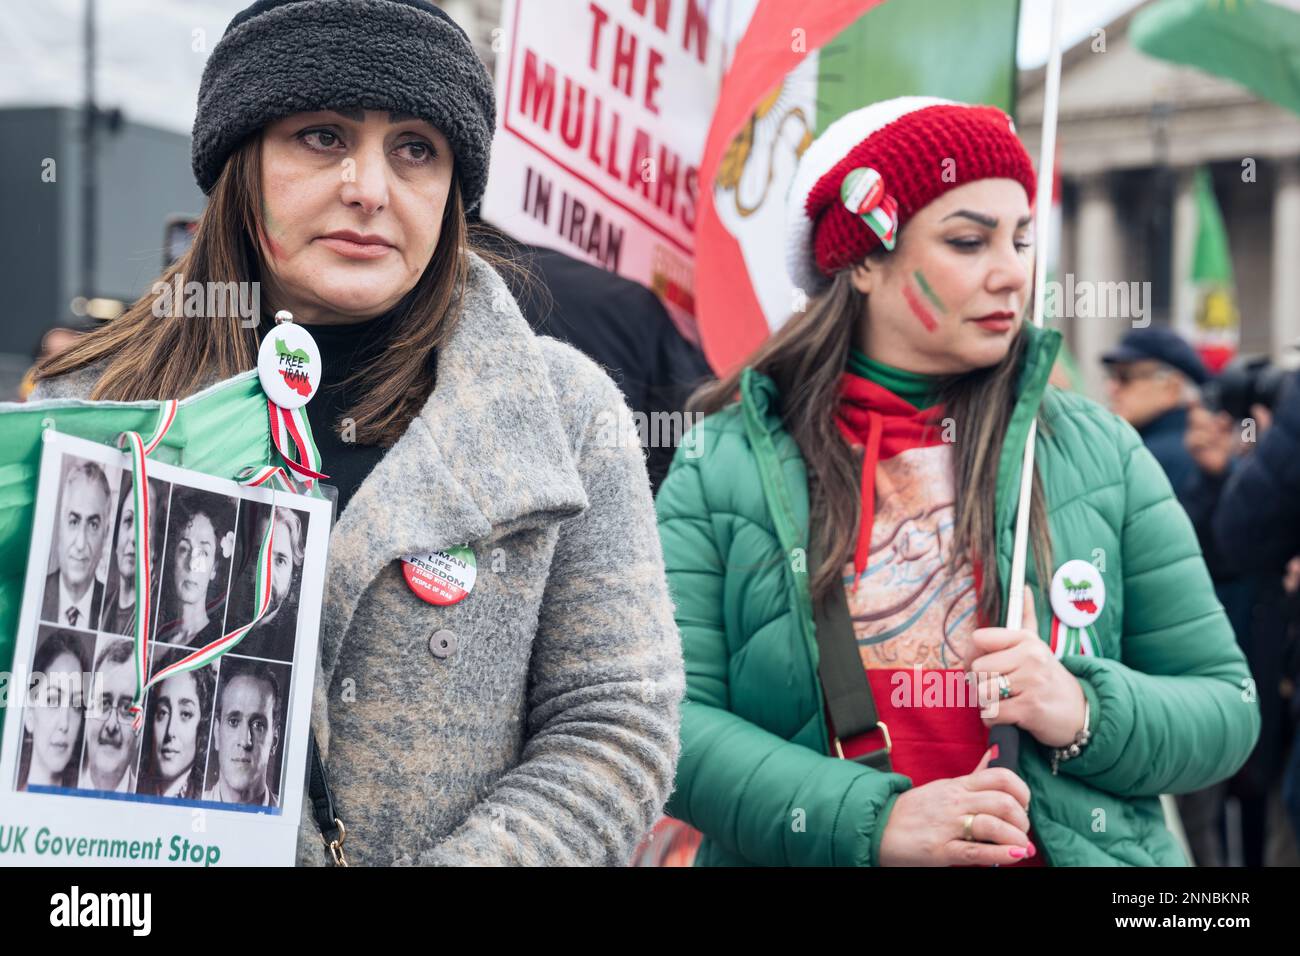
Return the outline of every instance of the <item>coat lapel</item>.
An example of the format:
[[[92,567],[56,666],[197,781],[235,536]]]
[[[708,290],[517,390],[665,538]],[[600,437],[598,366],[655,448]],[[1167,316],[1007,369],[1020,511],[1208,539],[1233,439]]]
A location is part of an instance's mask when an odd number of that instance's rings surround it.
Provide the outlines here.
[[[331,533],[328,578],[322,620],[322,669],[329,675],[360,597],[383,568],[403,555],[444,549],[577,515],[588,505],[539,344],[499,275],[476,255],[471,257],[461,316],[446,346],[439,351],[435,388],[420,414],[361,484]]]

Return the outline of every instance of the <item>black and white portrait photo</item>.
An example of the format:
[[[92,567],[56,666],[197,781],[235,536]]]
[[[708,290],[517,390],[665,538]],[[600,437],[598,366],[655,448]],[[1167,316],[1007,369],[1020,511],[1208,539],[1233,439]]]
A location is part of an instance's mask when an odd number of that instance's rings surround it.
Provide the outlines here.
[[[162,643],[197,647],[222,637],[231,559],[234,547],[234,531],[237,503],[232,497],[198,489],[177,486],[173,490],[169,512],[161,573],[161,597],[155,639]]]
[[[136,689],[134,641],[101,635],[86,693],[85,743],[78,789],[125,793],[134,793],[138,755],[138,737],[134,730],[131,709]]]
[[[37,640],[22,713],[23,734],[17,784],[19,790],[35,787],[75,788],[83,740],[86,684],[95,636],[66,629],[42,628]]]
[[[286,690],[289,685],[289,666],[229,655],[221,659],[210,755],[208,761],[207,788],[203,795],[204,800],[272,807],[279,807],[280,767],[283,750]]]
[[[136,595],[137,556],[136,551],[136,506],[133,491],[133,476],[129,470],[123,470],[113,525],[114,540],[110,558],[100,629],[113,634],[134,635],[137,614]],[[165,523],[170,485],[151,478],[148,482],[150,518],[149,536],[152,565],[153,597],[156,602],[159,584],[158,572],[162,545],[162,529]]]
[[[55,530],[51,540],[50,569],[46,577],[42,607],[42,620],[65,627],[93,630],[97,627],[105,589],[101,576],[101,564],[109,534],[113,494],[103,465],[73,456],[64,456]]]
[[[152,686],[146,702],[143,735],[143,759],[137,793],[177,799],[199,799],[202,795],[217,672],[212,664],[174,674]],[[160,649],[150,673],[155,674],[186,656],[189,652],[177,649]]]
[[[309,515],[290,508],[276,506],[271,555],[271,604],[267,611],[239,643],[237,652],[242,656],[266,658],[292,662],[296,633],[299,593]],[[246,502],[241,509],[231,590],[231,615],[228,621],[227,631],[252,619],[255,609],[257,557],[272,510],[268,504]]]

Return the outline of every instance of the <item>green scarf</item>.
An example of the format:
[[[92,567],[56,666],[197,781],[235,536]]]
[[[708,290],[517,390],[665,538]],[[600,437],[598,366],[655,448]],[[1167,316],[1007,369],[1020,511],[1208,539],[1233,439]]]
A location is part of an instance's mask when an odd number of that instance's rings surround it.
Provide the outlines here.
[[[906,371],[871,359],[858,349],[852,347],[845,370],[887,389],[919,410],[925,410],[938,403],[933,391],[939,376]]]

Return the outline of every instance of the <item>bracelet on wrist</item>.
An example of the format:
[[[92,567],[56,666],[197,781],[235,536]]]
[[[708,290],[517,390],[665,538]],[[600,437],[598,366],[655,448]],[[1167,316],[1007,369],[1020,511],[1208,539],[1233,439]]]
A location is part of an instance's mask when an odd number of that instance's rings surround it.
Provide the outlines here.
[[[1079,756],[1082,750],[1088,743],[1091,737],[1090,724],[1090,704],[1085,696],[1085,710],[1083,728],[1076,733],[1073,741],[1064,747],[1054,748],[1051,757],[1051,771],[1053,775],[1058,775],[1059,764]]]

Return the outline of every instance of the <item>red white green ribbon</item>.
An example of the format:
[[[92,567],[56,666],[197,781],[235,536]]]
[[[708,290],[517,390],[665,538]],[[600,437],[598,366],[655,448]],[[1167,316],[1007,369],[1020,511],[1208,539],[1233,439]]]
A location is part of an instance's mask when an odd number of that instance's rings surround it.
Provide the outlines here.
[[[149,678],[148,667],[152,652],[148,629],[151,618],[152,562],[150,551],[151,506],[147,474],[147,456],[156,448],[177,417],[178,403],[170,400],[164,404],[154,432],[147,441],[135,432],[121,433],[117,439],[118,448],[129,447],[132,467],[132,490],[137,518],[134,529],[136,549],[136,614],[134,664],[137,688],[131,707],[133,729],[138,732],[143,724],[143,700],[149,688],[173,675],[205,666],[234,648],[269,609],[272,598],[272,550],[275,522],[275,491],[297,491],[294,480],[281,466],[273,465],[245,469],[239,477],[240,485],[272,488],[271,517],[259,549],[255,573],[256,601],[252,620],[189,654]],[[307,426],[304,437],[307,449],[299,446],[300,452],[309,463],[319,468],[319,456]]]
[[[321,460],[304,407],[285,409],[268,398],[267,403],[270,420],[270,431],[273,443],[282,460],[295,473],[303,478],[305,487],[310,490],[314,481],[326,479],[328,476],[320,472]]]
[[[1094,626],[1090,625],[1086,628],[1071,628],[1063,625],[1059,619],[1053,614],[1050,632],[1050,648],[1054,656],[1059,659],[1068,654],[1076,655],[1097,656],[1098,639]]]
[[[875,169],[868,167],[857,167],[848,172],[841,184],[841,200],[850,213],[860,217],[877,236],[886,250],[893,250],[896,243],[896,232],[898,220],[898,204],[894,197],[886,193],[886,185],[881,174]]]
[[[149,652],[148,624],[152,616],[150,599],[152,594],[151,581],[152,557],[150,550],[151,504],[146,475],[146,444],[137,432],[127,432],[119,435],[117,442],[119,448],[129,444],[133,478],[132,493],[136,518],[134,527],[136,551],[135,602],[134,664],[137,692],[132,704],[133,727],[138,731],[143,719],[143,712],[140,706],[146,681]]]
[[[240,475],[238,480],[241,485],[252,487],[261,487],[268,484],[280,491],[297,492],[294,480],[282,467],[274,465],[267,465],[256,468],[246,468]]]
[[[179,406],[179,402],[175,400],[170,400],[163,403],[158,423],[148,441],[144,442],[143,451],[145,456],[152,453],[175,421]],[[121,442],[119,437],[119,448]]]
[[[178,661],[160,670],[139,689],[132,709],[135,713],[133,725],[137,730],[142,722],[143,714],[139,704],[148,689],[174,675],[200,668],[214,661],[235,647],[264,615],[270,606],[272,598],[272,567],[271,558],[275,524],[273,499],[272,504],[272,516],[259,548],[255,577],[257,583],[256,600],[253,618],[247,623],[202,647],[196,649]]]

